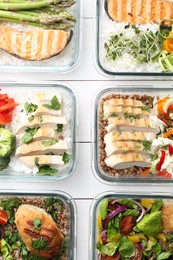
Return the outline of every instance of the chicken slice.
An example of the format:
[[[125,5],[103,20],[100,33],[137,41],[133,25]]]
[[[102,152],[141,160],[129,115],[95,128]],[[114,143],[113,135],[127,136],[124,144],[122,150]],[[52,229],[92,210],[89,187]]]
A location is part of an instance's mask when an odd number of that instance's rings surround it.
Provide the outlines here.
[[[59,116],[59,117],[62,116],[62,111],[61,109],[57,110],[47,108],[40,103],[37,103],[38,107],[36,111],[31,114],[35,116],[44,115],[42,114],[46,115]]]
[[[146,115],[150,114],[146,111],[140,108],[135,107],[131,107],[115,106],[111,106],[107,104],[108,105],[104,105],[103,112],[104,110],[104,116],[105,118],[114,117],[120,117],[124,115],[124,114],[135,115],[141,117],[146,117]]]
[[[107,133],[104,137],[104,142],[107,144],[112,143],[114,141],[132,140],[140,141],[148,140],[146,141],[151,141],[157,138],[155,133],[147,132],[136,132],[138,131],[128,132],[115,131]]]
[[[111,98],[113,99],[109,99],[104,102],[104,107],[105,105],[116,106],[126,106],[130,107],[128,106],[135,107],[145,107],[145,104],[138,100],[133,99],[129,98],[125,99],[121,98]]]
[[[50,102],[54,96],[56,96],[60,104],[62,103],[62,96],[59,96],[61,95],[54,93],[56,94],[52,94],[52,91],[51,93],[45,92],[38,92],[40,93],[36,93],[34,96],[34,99],[38,102]]]
[[[48,153],[52,152],[54,154],[63,154],[66,150],[67,152],[68,148],[67,141],[65,140],[57,140],[57,142],[51,145],[48,145],[47,140],[41,140],[43,141],[38,141],[27,144],[23,144],[16,149],[16,153],[15,155],[19,157],[20,156],[27,155],[31,154],[29,155],[39,154],[39,155]]]
[[[150,167],[151,165],[150,161],[149,163],[149,159],[146,155],[138,153],[123,153],[119,154],[114,154],[105,159],[105,161],[106,165],[112,168],[117,169],[122,169],[129,168],[134,166],[143,167]]]
[[[150,148],[150,143],[145,141],[115,141],[114,142],[106,144],[105,150],[107,155],[107,156],[111,156],[109,155],[120,153],[133,151],[146,154],[150,154],[151,153]]]
[[[40,116],[36,116],[32,118],[34,119],[30,121],[29,120],[25,122],[21,125],[19,127],[16,132],[16,134],[17,134],[22,131],[24,131],[25,128],[30,127],[39,126],[54,127],[52,128],[56,127],[57,124],[61,124],[65,125],[67,124],[67,120],[66,117],[59,117],[48,115],[44,115]]]
[[[35,161],[37,158],[39,165],[52,165],[54,166],[63,165],[64,165],[63,156],[59,155],[34,155],[30,156],[22,156],[18,158],[27,166],[28,166],[32,167],[35,166]]]
[[[125,131],[127,130],[131,131],[132,130],[137,131],[152,132],[159,133],[160,129],[153,126],[151,120],[147,118],[141,118],[137,119],[133,117],[127,118],[123,118],[112,117],[108,118],[108,123],[109,123],[107,127],[106,128],[107,131],[110,132],[116,130],[117,128],[121,130],[121,131]]]

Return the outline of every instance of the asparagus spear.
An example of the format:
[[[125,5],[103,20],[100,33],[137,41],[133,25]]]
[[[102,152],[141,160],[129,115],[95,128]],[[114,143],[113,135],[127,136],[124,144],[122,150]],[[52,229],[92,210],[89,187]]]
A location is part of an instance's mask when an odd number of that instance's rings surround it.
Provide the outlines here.
[[[3,10],[28,10],[40,8],[48,6],[52,4],[57,4],[62,1],[60,0],[40,0],[42,1],[37,0],[33,2],[29,1],[16,2],[12,3],[5,2],[5,0],[1,2],[0,3],[0,9]]]
[[[71,29],[72,26],[70,24],[66,23],[57,23],[46,25],[41,24],[38,22],[23,21],[23,23],[29,25],[42,28],[45,29],[61,30],[67,30]],[[0,21],[5,22],[9,22],[14,23],[21,24],[21,22],[22,21],[11,18],[8,18],[0,17]]]

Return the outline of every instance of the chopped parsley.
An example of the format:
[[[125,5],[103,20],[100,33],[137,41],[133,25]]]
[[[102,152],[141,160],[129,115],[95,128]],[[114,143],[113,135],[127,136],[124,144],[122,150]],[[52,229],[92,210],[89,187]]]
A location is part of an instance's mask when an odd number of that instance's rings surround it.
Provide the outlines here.
[[[59,142],[57,139],[53,138],[52,139],[44,140],[41,141],[41,143],[45,146],[49,146],[53,145],[58,142]]]
[[[37,132],[40,127],[39,126],[37,127],[29,128],[29,127],[25,130],[25,134],[23,135],[21,139],[23,143],[28,144],[32,141],[33,137]]]
[[[54,130],[57,132],[62,132],[63,128],[63,124],[57,124]]]
[[[28,121],[32,121],[34,118],[33,114],[32,116],[28,117]]]
[[[49,165],[43,165],[38,167],[38,172],[37,173],[41,175],[45,175],[43,176],[47,175],[50,176],[55,175],[58,171],[58,169],[50,167]]]
[[[151,110],[149,106],[139,106],[136,108],[140,108],[140,109],[149,113]]]
[[[64,152],[62,160],[63,160],[65,164],[69,162],[71,158],[71,155],[65,152]]]
[[[49,109],[55,110],[59,110],[61,107],[61,106],[60,102],[59,102],[57,97],[55,95],[51,100],[51,104],[45,104],[41,105]]]
[[[26,102],[24,105],[24,108],[27,114],[35,112],[38,108],[39,107],[35,104]]]
[[[36,250],[39,250],[44,249],[49,250],[50,246],[49,248],[48,241],[41,238],[40,238],[38,239],[37,239],[33,241],[32,242],[32,248]]]
[[[34,228],[35,229],[40,230],[42,225],[42,222],[40,218],[38,217],[33,220]]]
[[[39,123],[40,122],[44,121],[43,120],[42,116],[38,116]]]

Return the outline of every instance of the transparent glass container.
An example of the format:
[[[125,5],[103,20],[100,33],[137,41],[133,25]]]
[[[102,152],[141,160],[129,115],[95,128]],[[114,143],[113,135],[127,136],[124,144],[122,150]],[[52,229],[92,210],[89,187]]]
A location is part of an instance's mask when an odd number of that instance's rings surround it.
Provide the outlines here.
[[[76,23],[72,29],[72,35],[71,39],[63,51],[57,55],[51,58],[45,60],[37,61],[30,61],[18,58],[2,50],[0,52],[0,71],[5,72],[18,72],[22,71],[29,72],[53,72],[62,73],[69,72],[75,69],[79,64],[81,56],[82,40],[82,1],[78,0],[74,5],[66,9],[69,12],[74,15],[76,19]],[[25,28],[25,25],[21,25],[11,24],[10,26],[15,27],[19,29]],[[37,27],[29,27],[38,31]],[[9,23],[7,25],[9,26]]]
[[[10,244],[10,254],[13,254],[13,259],[17,260],[19,256],[19,252],[28,257],[32,253],[29,250],[25,251],[26,247],[25,243],[21,237],[18,239],[10,240],[9,235],[9,230],[15,230],[15,237],[19,236],[19,230],[22,230],[19,223],[17,229],[15,221],[16,217],[15,215],[18,209],[23,205],[25,205],[26,209],[25,213],[22,218],[28,219],[30,221],[32,230],[30,233],[34,234],[34,232],[41,234],[44,233],[41,229],[32,229],[33,221],[32,217],[37,215],[33,212],[33,216],[29,215],[28,217],[28,211],[30,206],[34,206],[37,207],[33,210],[39,210],[42,209],[47,213],[51,215],[59,230],[63,235],[63,239],[61,243],[61,249],[62,249],[59,253],[59,259],[76,260],[76,216],[77,214],[76,209],[76,205],[72,197],[66,193],[58,190],[47,192],[41,190],[38,192],[31,190],[5,190],[1,189],[0,194],[0,201],[2,210],[9,211],[7,223],[3,223],[3,231],[5,235],[1,234],[1,239],[3,239]],[[46,217],[41,223],[46,226]],[[32,236],[33,241],[37,239]],[[13,246],[13,244],[17,245],[19,246]],[[22,210],[20,209],[20,215]],[[36,237],[39,238],[39,235]],[[40,214],[37,216],[41,216]],[[44,239],[44,237],[41,238]]]
[[[6,124],[5,128],[11,132],[16,135],[16,146],[15,150],[12,154],[10,163],[7,169],[1,171],[0,178],[2,180],[8,180],[12,179],[17,180],[25,180],[33,182],[38,181],[57,181],[62,180],[69,177],[74,173],[77,163],[77,146],[76,142],[77,138],[77,128],[78,124],[77,119],[77,106],[76,95],[68,86],[61,84],[25,84],[21,83],[17,84],[10,83],[8,84],[6,83],[0,85],[1,93],[7,93],[10,98],[14,98],[15,102],[19,104],[12,112],[12,121],[10,124]],[[28,167],[26,162],[21,164],[20,158],[21,157],[15,154],[18,147],[22,145],[22,137],[26,132],[27,127],[26,127],[18,132],[18,127],[25,121],[26,123],[30,116],[28,113],[28,117],[25,111],[25,103],[29,103],[32,99],[31,104],[36,103],[33,98],[35,94],[39,94],[40,93],[46,93],[51,99],[54,95],[58,95],[62,98],[61,113],[62,113],[61,117],[67,118],[66,119],[67,124],[62,128],[60,132],[55,132],[54,134],[58,140],[65,138],[67,142],[67,151],[66,153],[70,155],[69,161],[63,165],[59,164],[57,172],[52,174],[48,171],[45,175],[39,174],[35,171],[33,167]],[[52,126],[43,122],[43,125],[37,127],[44,128],[50,128],[54,129],[53,124]],[[51,153],[43,152],[40,150],[38,150],[38,155],[41,154],[54,155]],[[57,112],[54,110],[50,110],[50,113]],[[51,100],[47,101],[43,101],[46,103],[50,103]],[[39,116],[40,120],[44,112]],[[47,139],[52,139],[49,137],[44,137]],[[31,151],[30,156],[34,155]],[[27,143],[23,143],[26,147]],[[55,155],[59,155],[55,151]],[[24,154],[24,158],[25,156],[28,154]],[[54,168],[53,164],[51,168]],[[51,145],[49,147],[51,150]],[[45,146],[46,149],[46,143]]]
[[[126,78],[134,80],[134,75],[136,79],[142,78],[150,80],[154,78],[160,80],[168,80],[172,79],[173,73],[171,72],[163,72],[159,64],[159,61],[153,63],[152,61],[148,62],[142,64],[138,62],[131,56],[129,56],[132,51],[128,53],[122,55],[118,60],[114,61],[110,61],[106,56],[105,45],[108,41],[109,37],[113,35],[120,34],[123,36],[130,37],[134,34],[134,30],[129,28],[127,23],[121,22],[120,23],[112,20],[109,16],[107,12],[107,0],[96,0],[94,3],[94,26],[95,44],[95,48],[94,59],[95,65],[98,71],[105,76],[116,78]],[[151,29],[155,33],[158,29],[156,24],[149,24],[140,26],[144,32]],[[128,43],[132,45],[134,41],[132,37],[132,43]],[[125,30],[125,26],[127,27]],[[112,48],[113,50],[113,43]],[[133,12],[133,10],[130,11]]]
[[[163,223],[163,230],[159,234],[166,239],[166,234],[171,233],[170,229],[167,227],[167,223],[165,221],[171,223],[172,217],[168,211],[172,209],[173,201],[172,194],[168,195],[160,194],[160,195],[152,193],[146,194],[141,192],[137,193],[137,192],[132,193],[126,192],[120,192],[111,190],[100,194],[94,198],[90,208],[90,221],[89,254],[89,260],[97,260],[104,259],[104,255],[108,255],[106,253],[101,257],[97,248],[100,248],[98,244],[107,245],[107,253],[109,250],[110,256],[108,257],[115,257],[113,251],[110,253],[109,249],[111,250],[111,244],[110,247],[108,245],[109,242],[113,244],[121,240],[122,238],[131,239],[134,250],[133,254],[138,252],[141,258],[142,248],[139,246],[143,244],[143,240],[148,241],[150,240],[145,233],[144,235],[143,231],[138,232],[131,230],[127,231],[128,235],[125,234],[121,224],[121,227],[119,226],[124,217],[125,219],[126,213],[129,218],[130,216],[125,210],[116,215],[108,221],[106,228],[104,230],[104,219],[101,218],[103,212],[104,204],[106,207],[106,203],[112,201],[112,204],[120,202],[119,206],[122,206],[121,202],[129,200],[137,202],[139,204],[134,204],[139,212],[140,212],[138,216],[141,214],[141,210],[137,205],[142,204],[144,210],[144,214],[141,219],[147,214],[150,214],[151,212],[149,208],[151,206],[156,202],[156,204],[163,203],[161,207],[158,210],[156,214],[161,214],[161,219],[165,218]],[[114,237],[113,234],[114,234],[112,229],[112,240],[106,242],[106,237],[111,238],[111,224],[109,224],[109,221],[113,223],[113,221],[117,223],[116,227],[117,237],[113,241]],[[123,255],[123,250],[119,249],[122,245],[118,245],[116,253],[121,251]],[[155,223],[153,226],[150,221],[149,230],[154,229]],[[157,243],[159,235],[151,240]],[[136,218],[137,220],[133,227],[134,228],[141,221]],[[113,212],[113,208],[107,211],[106,217],[109,213]],[[129,247],[126,242],[125,250]],[[137,251],[138,247],[141,250]],[[172,259],[170,253],[170,259]],[[127,259],[131,259],[128,256]],[[163,243],[165,246],[165,241]],[[132,211],[131,214],[132,217]]]
[[[171,82],[165,86],[164,82],[160,88],[158,83],[152,81],[152,85],[145,82],[137,83],[126,83],[120,83],[116,85],[111,84],[104,87],[102,89],[100,92],[98,91],[93,99],[93,114],[92,112],[93,120],[93,127],[92,140],[93,156],[92,167],[95,177],[101,181],[107,184],[114,185],[118,182],[125,183],[133,183],[137,182],[144,183],[148,182],[155,183],[173,183],[173,178],[168,178],[154,174],[141,174],[145,170],[151,166],[145,166],[141,173],[138,172],[139,167],[124,167],[122,172],[115,172],[113,168],[107,167],[101,155],[105,154],[104,158],[106,158],[105,144],[104,137],[107,133],[106,127],[102,124],[103,114],[103,103],[107,97],[116,96],[114,95],[122,96],[126,95],[129,97],[132,95],[136,95],[140,97],[144,97],[149,96],[153,98],[157,96],[161,98],[173,95],[172,86]],[[126,129],[120,130],[121,133],[126,132],[133,132],[133,130],[128,130],[128,125]],[[119,131],[116,129],[111,131],[113,132],[111,133]],[[159,133],[155,135],[158,138]],[[145,130],[140,130],[136,132],[144,131]],[[151,132],[150,129],[146,131]],[[133,170],[129,173],[130,169]],[[172,170],[170,173],[172,174]]]

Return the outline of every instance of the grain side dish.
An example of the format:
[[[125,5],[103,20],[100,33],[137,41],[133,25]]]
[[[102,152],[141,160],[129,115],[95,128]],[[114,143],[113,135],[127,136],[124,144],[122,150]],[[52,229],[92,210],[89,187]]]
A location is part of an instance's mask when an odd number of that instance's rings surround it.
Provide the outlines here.
[[[95,251],[97,256],[98,257],[93,259],[106,260],[119,260],[123,259],[138,260],[156,260],[167,259],[171,260],[173,257],[173,252],[172,243],[173,239],[172,230],[173,232],[172,217],[173,207],[171,199],[162,199],[146,198],[134,199],[126,197],[121,198],[112,196],[110,197],[106,197],[100,201],[97,207],[95,223],[96,241]]]
[[[16,196],[0,196],[0,203],[0,259],[5,260],[5,259],[14,260],[42,260],[49,259],[56,260],[58,259],[65,260],[69,259],[69,240],[71,235],[70,226],[71,225],[70,218],[70,212],[69,207],[61,198],[53,197]]]
[[[120,72],[157,73],[173,72],[173,61],[172,55],[173,51],[172,44],[172,24],[173,14],[172,1],[166,0],[155,0],[143,1],[141,0],[137,1],[133,0],[129,1],[123,0],[104,0],[98,1],[99,11],[99,29],[98,34],[99,48],[99,63],[103,69],[110,73]]]
[[[19,96],[11,90],[9,95],[1,90],[0,99],[0,125],[1,123],[0,132],[1,139],[0,142],[1,147],[0,158],[0,170],[8,170],[14,173],[18,173],[26,175],[30,175],[34,174],[39,175],[47,175],[51,176],[63,173],[65,174],[71,168],[73,143],[72,142],[73,129],[72,125],[73,109],[73,102],[70,93],[62,88],[58,89],[52,88],[46,88],[43,90],[39,88],[34,88],[27,93],[28,89],[26,89],[26,92],[20,89],[16,89],[21,92]]]
[[[98,152],[98,166],[105,176],[114,177],[156,177],[172,178],[173,172],[173,145],[172,136],[173,132],[172,128],[173,124],[173,97],[168,95],[160,96],[134,94],[130,95],[113,93],[105,95],[100,98],[98,106],[98,142],[97,146]]]

